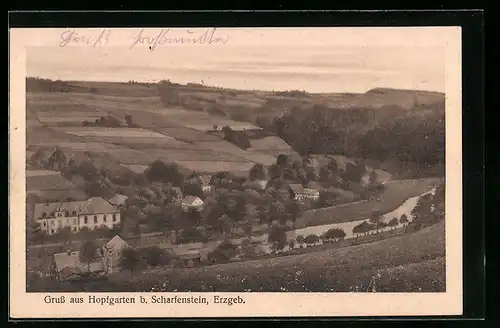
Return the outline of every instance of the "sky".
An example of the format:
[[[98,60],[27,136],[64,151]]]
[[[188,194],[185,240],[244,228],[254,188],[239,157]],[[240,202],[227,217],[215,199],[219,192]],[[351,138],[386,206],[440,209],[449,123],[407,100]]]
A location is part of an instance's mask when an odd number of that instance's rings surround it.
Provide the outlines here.
[[[152,52],[146,45],[140,44],[131,49],[130,45],[135,42],[141,30],[112,32],[118,41],[128,36],[128,41],[111,43],[105,47],[92,47],[68,44],[64,47],[44,44],[27,48],[27,76],[66,80],[123,81],[158,81],[164,79],[183,84],[190,82],[236,89],[283,90],[302,90],[310,92],[363,92],[378,87],[425,90],[445,92],[445,48],[443,43],[429,31],[420,31],[409,33],[388,33],[375,30],[358,32],[322,31],[314,33],[310,30],[272,31],[253,29],[244,31],[217,30],[218,35],[228,35],[226,44],[208,45],[176,45],[167,44],[156,47]],[[158,31],[147,31],[139,35],[156,36]],[[178,36],[185,36],[185,30],[175,30]]]

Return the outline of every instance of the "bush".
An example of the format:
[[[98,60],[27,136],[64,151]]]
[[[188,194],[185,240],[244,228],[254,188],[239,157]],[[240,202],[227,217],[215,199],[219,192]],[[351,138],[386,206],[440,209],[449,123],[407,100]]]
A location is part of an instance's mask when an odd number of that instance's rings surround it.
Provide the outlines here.
[[[150,266],[155,267],[163,265],[166,265],[170,264],[171,260],[170,254],[168,253],[164,250],[156,246],[152,246],[150,247],[142,248],[140,251],[147,264]]]
[[[211,252],[210,252],[208,256],[208,260],[212,263],[223,263],[227,262],[233,258],[236,254],[237,247],[234,245],[229,241],[223,241],[218,247]]]
[[[306,237],[305,236],[304,242],[307,244],[313,244],[318,242],[319,241],[319,237],[318,236],[314,234],[311,234]]]

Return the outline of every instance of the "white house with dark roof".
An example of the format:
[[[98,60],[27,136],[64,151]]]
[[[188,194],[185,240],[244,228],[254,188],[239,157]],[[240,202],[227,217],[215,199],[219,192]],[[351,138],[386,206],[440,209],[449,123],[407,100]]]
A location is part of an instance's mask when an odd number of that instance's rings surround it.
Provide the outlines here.
[[[71,231],[75,233],[81,230],[85,227],[90,230],[92,230],[103,225],[111,228],[120,223],[120,212],[118,208],[107,201],[100,197],[93,197],[85,201],[62,202],[50,203],[37,203],[34,207],[34,218],[36,222],[40,224],[41,230],[50,235],[55,233],[61,229],[69,227]]]

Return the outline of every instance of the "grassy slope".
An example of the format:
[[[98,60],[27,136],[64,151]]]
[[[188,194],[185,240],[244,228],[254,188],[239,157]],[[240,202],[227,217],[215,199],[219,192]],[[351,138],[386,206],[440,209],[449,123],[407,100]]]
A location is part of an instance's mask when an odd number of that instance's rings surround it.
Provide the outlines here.
[[[420,195],[430,190],[434,184],[438,183],[439,179],[420,179],[416,180],[404,180],[392,182],[385,185],[386,189],[380,197],[381,201],[375,199],[343,206],[336,206],[312,210],[304,212],[302,216],[297,220],[296,225],[297,228],[308,226],[352,221],[364,219],[375,213],[388,213],[396,208],[409,198]]]
[[[419,291],[435,292],[445,290],[445,269],[444,260],[445,254],[444,221],[414,233],[366,244],[339,249],[320,251],[312,253],[216,265],[193,269],[165,269],[153,270],[134,275],[124,272],[111,275],[106,282],[90,282],[79,285],[63,284],[50,285],[50,290],[73,291],[119,291],[123,292],[142,291],[150,291],[155,286],[163,291],[188,291],[199,292],[222,291],[289,291],[298,292],[305,291],[322,292],[333,291],[338,292],[365,291],[373,277],[380,272],[380,277],[377,287],[378,291],[398,291],[402,292]],[[43,289],[42,284],[31,286],[33,291]]]

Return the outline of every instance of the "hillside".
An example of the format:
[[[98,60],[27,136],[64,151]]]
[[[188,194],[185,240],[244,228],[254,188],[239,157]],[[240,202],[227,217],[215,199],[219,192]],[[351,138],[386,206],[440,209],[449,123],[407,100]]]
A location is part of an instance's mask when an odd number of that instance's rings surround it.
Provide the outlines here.
[[[185,172],[212,173],[223,171],[245,176],[256,163],[269,167],[275,163],[279,154],[285,154],[296,160],[313,155],[335,154],[339,167],[345,166],[343,157],[354,163],[360,163],[369,172],[361,179],[365,185],[369,179],[369,173],[374,170],[380,183],[396,178],[413,178],[443,175],[444,160],[444,111],[442,94],[422,91],[382,89],[374,89],[362,94],[312,94],[297,91],[277,92],[230,90],[202,86],[194,84],[182,85],[164,82],[158,84],[56,81],[27,78],[27,151],[52,151],[57,145],[69,157],[79,162],[88,159],[101,164],[118,175],[126,171],[130,174],[141,173],[155,160],[178,164]],[[230,127],[233,132],[229,136],[223,127]]]

